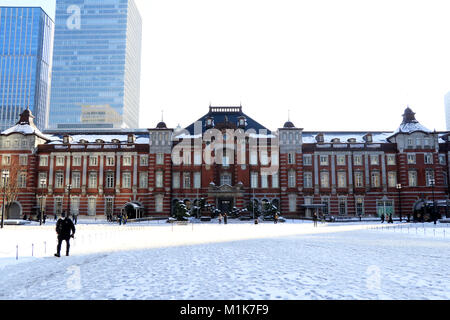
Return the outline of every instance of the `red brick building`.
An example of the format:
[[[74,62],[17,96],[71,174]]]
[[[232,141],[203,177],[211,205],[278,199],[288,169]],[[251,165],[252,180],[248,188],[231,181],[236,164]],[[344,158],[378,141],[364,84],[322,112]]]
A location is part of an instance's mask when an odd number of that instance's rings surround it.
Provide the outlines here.
[[[445,132],[434,132],[420,125],[411,109],[406,108],[400,128],[392,132],[306,132],[289,121],[274,133],[245,114],[240,107],[211,107],[206,115],[185,129],[170,129],[162,122],[152,129],[120,130],[113,132],[87,132],[81,133],[41,132],[33,125],[33,117],[29,110],[24,111],[18,124],[0,135],[0,162],[3,182],[6,176],[8,187],[15,186],[8,202],[7,218],[17,219],[36,214],[42,208],[49,215],[66,211],[88,217],[105,217],[109,214],[116,215],[125,210],[133,217],[168,217],[176,201],[184,201],[189,207],[201,198],[222,211],[245,208],[253,198],[263,210],[263,203],[272,203],[287,217],[310,217],[315,209],[326,215],[349,217],[360,216],[377,216],[384,212],[396,216],[416,213],[434,202],[445,216],[449,189],[448,182],[450,147],[450,135]],[[2,194],[8,192],[2,183]]]

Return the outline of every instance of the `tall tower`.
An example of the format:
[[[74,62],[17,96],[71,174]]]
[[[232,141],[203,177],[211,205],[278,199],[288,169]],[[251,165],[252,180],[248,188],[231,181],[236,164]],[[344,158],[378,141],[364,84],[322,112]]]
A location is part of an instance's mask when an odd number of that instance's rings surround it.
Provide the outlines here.
[[[51,106],[49,129],[87,129],[137,128],[139,124],[139,108],[141,53],[142,21],[134,0],[80,0],[75,2],[71,0],[56,0],[56,17]]]
[[[50,84],[52,61],[54,23],[40,7],[0,7],[0,127],[1,131],[13,126],[23,111],[28,108],[35,116],[36,125],[41,131],[45,128],[48,121],[50,100]]]
[[[450,92],[448,92],[445,96],[445,105],[446,123],[446,130],[449,131],[450,131]]]

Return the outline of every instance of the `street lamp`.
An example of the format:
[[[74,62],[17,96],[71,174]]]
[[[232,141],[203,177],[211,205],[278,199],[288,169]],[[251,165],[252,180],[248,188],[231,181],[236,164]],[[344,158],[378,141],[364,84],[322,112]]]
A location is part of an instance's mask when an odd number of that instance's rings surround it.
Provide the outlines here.
[[[435,180],[434,178],[430,178],[429,180],[429,184],[432,188],[432,192],[433,206],[432,212],[433,218],[434,223],[436,224],[436,220],[435,203],[435,196],[434,194]]]
[[[252,203],[253,201],[252,205],[253,217],[254,222],[255,220],[255,191],[253,187],[253,198]]]
[[[402,186],[401,184],[397,184],[396,189],[397,187],[398,192],[398,196],[399,208],[399,214],[400,222],[402,222],[402,215],[401,200],[400,191],[401,193]]]
[[[67,217],[70,217],[70,210],[71,200],[70,195],[72,187],[69,183],[67,186],[68,196],[68,204]]]
[[[40,201],[40,225],[42,225],[43,213],[44,215],[43,208],[43,203],[44,193],[43,189],[45,185],[46,179],[42,178],[40,181],[40,186],[42,189]]]
[[[5,206],[6,188],[7,179],[9,175],[8,172],[4,172],[2,173],[3,189],[3,195],[2,210],[1,221],[1,225],[0,226],[2,230],[4,226],[4,214],[6,206]]]

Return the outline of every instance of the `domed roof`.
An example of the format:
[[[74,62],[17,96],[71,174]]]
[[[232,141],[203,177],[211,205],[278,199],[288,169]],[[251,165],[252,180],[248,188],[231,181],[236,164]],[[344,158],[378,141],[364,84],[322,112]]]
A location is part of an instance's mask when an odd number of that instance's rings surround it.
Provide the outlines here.
[[[289,121],[284,124],[284,128],[295,128],[295,125],[290,121]]]
[[[162,121],[158,123],[157,126],[158,129],[167,129],[167,124],[166,126],[165,122]]]

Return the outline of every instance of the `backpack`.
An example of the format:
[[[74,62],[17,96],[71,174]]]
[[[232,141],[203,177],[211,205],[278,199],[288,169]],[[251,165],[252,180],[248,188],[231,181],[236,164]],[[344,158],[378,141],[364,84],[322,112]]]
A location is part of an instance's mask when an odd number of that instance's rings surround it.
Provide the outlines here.
[[[56,225],[56,231],[59,235],[62,232],[63,228],[63,220],[60,219],[60,221],[59,219]]]

